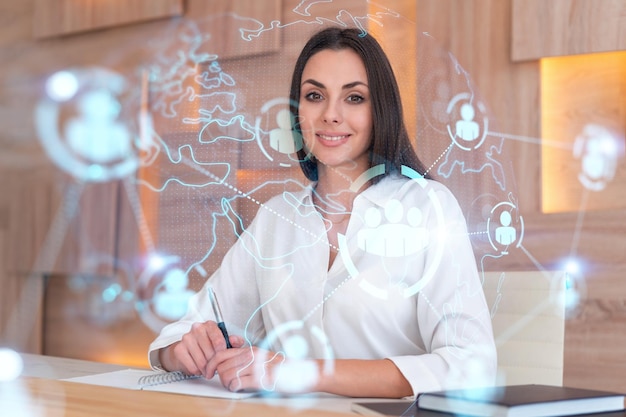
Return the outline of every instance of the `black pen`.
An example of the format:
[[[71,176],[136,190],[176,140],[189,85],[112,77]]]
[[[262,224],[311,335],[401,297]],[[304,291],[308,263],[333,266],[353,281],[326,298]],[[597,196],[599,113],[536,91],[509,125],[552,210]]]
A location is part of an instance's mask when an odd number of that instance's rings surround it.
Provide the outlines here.
[[[229,340],[229,337],[221,312],[216,296],[211,286],[208,286],[207,289],[209,297],[214,313],[218,328],[220,329],[223,335],[226,342],[226,348],[233,348]]]

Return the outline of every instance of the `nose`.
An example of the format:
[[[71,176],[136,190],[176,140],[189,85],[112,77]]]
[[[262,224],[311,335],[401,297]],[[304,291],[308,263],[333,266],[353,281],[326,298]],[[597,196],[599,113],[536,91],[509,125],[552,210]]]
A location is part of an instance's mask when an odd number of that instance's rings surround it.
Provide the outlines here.
[[[339,104],[329,101],[324,111],[323,116],[323,121],[328,124],[340,124],[342,121],[341,109]]]

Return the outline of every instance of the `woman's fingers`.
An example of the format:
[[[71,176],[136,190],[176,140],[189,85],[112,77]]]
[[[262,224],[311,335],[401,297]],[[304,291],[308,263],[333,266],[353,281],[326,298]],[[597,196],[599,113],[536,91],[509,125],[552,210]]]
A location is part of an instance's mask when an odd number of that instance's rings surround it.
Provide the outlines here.
[[[207,366],[210,360],[214,357],[216,353],[222,350],[226,350],[226,342],[222,333],[215,322],[211,321],[201,323],[194,323],[189,332],[184,335],[181,341],[175,348],[175,355],[187,374],[200,375],[210,378],[215,374],[215,367]],[[238,338],[230,342],[241,343],[242,338]]]
[[[232,347],[236,348],[243,347],[246,343],[244,339],[242,337],[234,335],[229,335],[229,340],[231,344]]]
[[[253,347],[243,347],[230,349],[226,351],[218,352],[212,360],[209,366],[214,366],[218,373],[221,383],[228,389],[232,391],[249,390],[254,390],[275,391],[275,384],[274,377],[278,373],[276,368],[280,367],[284,361],[284,355],[278,354]]]

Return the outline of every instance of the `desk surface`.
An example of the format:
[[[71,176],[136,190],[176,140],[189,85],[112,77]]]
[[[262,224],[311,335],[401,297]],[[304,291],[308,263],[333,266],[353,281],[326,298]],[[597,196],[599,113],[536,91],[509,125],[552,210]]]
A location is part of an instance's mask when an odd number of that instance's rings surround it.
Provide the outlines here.
[[[300,417],[357,415],[349,410],[355,399],[322,394],[315,396],[273,399],[261,398],[252,398],[241,400],[229,400],[123,389],[68,382],[58,380],[124,369],[129,367],[73,359],[27,354],[22,354],[24,368],[21,378],[10,383],[0,383],[0,403],[11,404],[18,412],[21,408],[49,410],[47,413],[32,412],[12,415],[25,415],[37,417],[60,416],[72,417],[77,416],[172,416],[183,417],[218,416],[222,417],[296,415]],[[363,401],[380,401],[380,399],[363,399]],[[57,413],[50,414],[50,410],[57,410]]]
[[[51,416],[81,417],[118,416],[184,417],[217,416],[244,417],[242,416],[274,417],[278,415],[297,415],[303,417],[333,417],[346,416],[346,414],[314,409],[294,410],[287,407],[272,406],[265,404],[245,402],[240,400],[228,400],[122,389],[41,378],[25,377],[15,381],[0,383],[1,391],[0,396],[3,412],[8,411],[8,415],[36,417]]]
[[[238,400],[230,400],[116,388],[63,381],[58,380],[124,369],[129,367],[87,361],[38,355],[22,354],[24,369],[20,378],[11,382],[0,382],[0,409],[4,415],[36,417],[111,417],[115,416],[186,417],[207,417],[211,416],[228,417],[267,417],[284,416],[313,417],[338,417],[357,416],[349,410],[352,402],[382,401],[378,399],[358,399],[326,395],[275,399],[253,398]],[[440,417],[449,415],[419,409],[414,417]],[[596,414],[592,417],[626,417],[626,411],[612,413]]]

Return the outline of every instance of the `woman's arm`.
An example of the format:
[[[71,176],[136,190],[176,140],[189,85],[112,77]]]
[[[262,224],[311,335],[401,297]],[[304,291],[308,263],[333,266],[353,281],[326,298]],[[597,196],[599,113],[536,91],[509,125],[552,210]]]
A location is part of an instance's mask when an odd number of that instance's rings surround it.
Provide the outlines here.
[[[317,391],[352,397],[366,397],[399,398],[410,396],[413,394],[411,386],[393,362],[387,359],[375,360],[345,360],[335,360],[333,373],[327,374],[320,372],[320,379],[314,390]],[[318,366],[322,366],[321,360]]]
[[[345,396],[360,397],[399,398],[413,395],[412,387],[392,361],[387,359],[373,360],[353,360],[349,359],[335,360],[329,370],[327,361],[321,360],[285,358],[284,354],[264,350],[257,347],[244,347],[218,351],[208,363],[207,369],[216,370],[223,385],[229,390],[257,390],[291,394],[299,393],[322,392]]]

